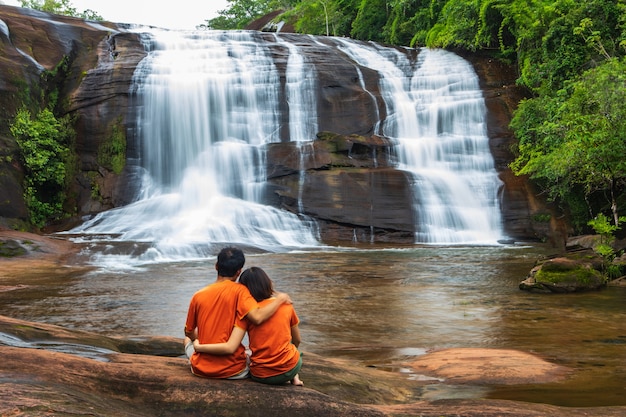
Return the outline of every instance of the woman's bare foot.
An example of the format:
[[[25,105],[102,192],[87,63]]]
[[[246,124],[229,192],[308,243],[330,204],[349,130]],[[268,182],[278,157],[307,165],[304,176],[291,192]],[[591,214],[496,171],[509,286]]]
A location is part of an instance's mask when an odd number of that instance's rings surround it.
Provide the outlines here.
[[[302,380],[300,380],[299,375],[296,375],[291,382],[292,385],[299,386],[303,386],[304,384]]]

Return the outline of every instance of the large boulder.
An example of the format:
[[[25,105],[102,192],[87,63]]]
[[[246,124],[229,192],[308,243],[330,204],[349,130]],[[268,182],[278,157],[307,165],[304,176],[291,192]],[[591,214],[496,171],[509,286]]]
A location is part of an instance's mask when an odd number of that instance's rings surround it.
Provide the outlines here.
[[[578,251],[573,253],[569,253],[563,256],[550,259],[541,262],[531,270],[527,278],[518,285],[520,289],[532,292],[543,293],[566,293],[596,290],[606,286],[607,281],[602,272],[604,264],[604,260],[592,251]]]

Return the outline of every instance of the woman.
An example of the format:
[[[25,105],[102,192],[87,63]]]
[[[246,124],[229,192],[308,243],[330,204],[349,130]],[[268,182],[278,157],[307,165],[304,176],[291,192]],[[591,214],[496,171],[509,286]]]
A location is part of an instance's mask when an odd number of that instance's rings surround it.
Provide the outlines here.
[[[292,385],[302,386],[303,384],[298,375],[302,362],[300,354],[297,348],[301,341],[298,325],[300,320],[291,304],[282,304],[274,315],[260,325],[255,325],[245,320],[237,320],[228,342],[216,344],[201,344],[195,339],[194,345],[195,351],[213,354],[230,354],[236,350],[247,331],[250,339],[251,360],[250,367],[251,379],[258,382],[276,385],[291,381]],[[238,281],[247,287],[252,295],[257,301],[260,307],[272,302],[274,292],[271,279],[261,268],[251,267],[243,272]]]

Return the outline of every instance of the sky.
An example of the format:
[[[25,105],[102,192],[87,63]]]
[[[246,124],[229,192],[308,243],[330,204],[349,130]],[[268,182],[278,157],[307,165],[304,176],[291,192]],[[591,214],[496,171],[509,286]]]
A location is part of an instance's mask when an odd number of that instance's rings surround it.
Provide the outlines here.
[[[131,23],[148,25],[171,29],[193,29],[206,20],[217,16],[217,11],[227,8],[228,0],[181,0],[165,1],[143,0],[71,0],[70,4],[79,12],[89,9],[93,10],[106,20],[117,23]],[[17,0],[0,0],[0,4],[19,6],[22,4]]]

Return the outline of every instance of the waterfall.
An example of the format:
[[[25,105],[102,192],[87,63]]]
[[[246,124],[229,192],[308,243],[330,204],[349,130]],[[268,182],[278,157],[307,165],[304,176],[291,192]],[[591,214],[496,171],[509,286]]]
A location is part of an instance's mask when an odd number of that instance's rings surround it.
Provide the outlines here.
[[[289,116],[289,132],[290,140],[297,143],[300,155],[300,162],[298,201],[298,212],[303,213],[302,200],[302,193],[304,186],[306,172],[304,168],[304,160],[307,148],[313,148],[305,143],[314,140],[318,131],[316,94],[311,93],[317,91],[316,75],[312,64],[305,61],[304,57],[299,51],[297,46],[283,39],[276,33],[275,38],[278,43],[289,51],[289,55],[286,70],[286,98]]]
[[[133,88],[141,105],[137,123],[140,142],[140,169],[144,172],[139,200],[124,207],[102,213],[71,232],[110,235],[121,241],[153,242],[145,258],[170,259],[206,256],[211,243],[227,243],[249,245],[269,250],[318,246],[315,225],[311,221],[261,203],[266,178],[263,144],[279,141],[279,76],[269,51],[257,33],[236,31],[176,32],[154,32],[149,54],[137,70],[136,84]]]
[[[304,154],[318,130],[325,130],[316,110],[317,76],[314,63],[309,61],[288,37],[244,31],[209,31],[187,32],[153,30],[144,37],[148,55],[137,68],[132,92],[138,101],[136,127],[140,150],[137,162],[128,160],[141,175],[140,191],[133,204],[98,214],[70,233],[107,237],[111,240],[143,243],[146,248],[138,257],[145,261],[205,257],[213,245],[234,244],[249,245],[271,251],[319,246],[318,229],[311,219],[263,204],[266,193],[265,144],[279,141],[286,131]],[[486,134],[484,102],[475,73],[467,61],[448,51],[421,49],[415,61],[397,49],[339,38],[327,38],[323,45],[332,53],[344,53],[354,62],[360,86],[374,102],[382,98],[386,116],[371,127],[397,144],[393,161],[412,177],[416,229],[415,242],[433,244],[495,244],[501,237],[501,223],[498,199],[499,181],[494,168]],[[380,77],[380,98],[367,91],[360,67],[376,70]],[[276,49],[288,51],[287,67],[279,70],[275,63]]]
[[[477,77],[470,64],[457,55],[443,50],[420,49],[416,63],[411,63],[406,55],[393,48],[383,48],[374,44],[367,44],[339,38],[341,50],[363,66],[376,69],[381,76],[380,84],[388,114],[382,129],[384,135],[396,140],[398,144],[396,151],[399,167],[412,175],[416,230],[415,239],[417,243],[440,244],[493,244],[502,238],[501,217],[498,194],[501,184],[494,167],[493,158],[490,152],[485,120],[486,108]]]
[[[423,227],[417,232],[417,240],[423,242],[492,243],[501,238],[501,217],[498,192],[502,184],[496,173],[489,147],[485,121],[486,109],[478,79],[469,63],[454,54],[445,51],[423,49],[420,54],[417,69],[411,81],[411,92],[417,105],[416,110],[418,129],[414,135],[400,129],[399,136],[402,140],[399,150],[400,159],[406,168],[416,176],[416,209],[418,220]]]

